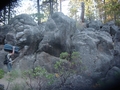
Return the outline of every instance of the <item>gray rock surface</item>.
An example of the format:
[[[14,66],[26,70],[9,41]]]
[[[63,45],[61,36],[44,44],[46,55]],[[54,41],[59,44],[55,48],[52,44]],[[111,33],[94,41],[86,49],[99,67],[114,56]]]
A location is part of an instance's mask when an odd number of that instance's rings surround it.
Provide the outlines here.
[[[119,78],[120,74],[120,68],[119,68],[115,66],[111,68],[106,74],[105,78],[100,79],[100,81],[98,82],[100,86],[100,90],[104,90],[111,89],[109,90],[113,89],[118,90],[120,89],[119,85],[120,83],[120,76]]]
[[[61,13],[57,12],[52,15],[47,21],[47,22],[43,23],[38,26],[29,15],[25,14],[19,15],[13,18],[9,23],[10,24],[0,27],[0,57],[1,59],[0,68],[4,68],[3,64],[4,56],[6,53],[3,49],[3,44],[5,43],[9,43],[13,45],[17,45],[21,48],[20,53],[20,55],[14,60],[16,60],[13,66],[14,69],[25,70],[30,69],[36,66],[41,66],[45,67],[48,71],[48,72],[55,73],[54,65],[56,61],[59,61],[60,59],[59,57],[61,52],[68,52],[70,56],[72,52],[79,52],[80,56],[79,60],[81,60],[81,65],[78,65],[76,70],[78,70],[78,75],[73,76],[73,78],[71,75],[71,79],[68,79],[68,82],[72,82],[72,84],[76,89],[74,90],[77,90],[78,85],[79,87],[80,85],[81,89],[85,90],[84,88],[86,85],[88,89],[89,88],[95,79],[97,82],[97,80],[103,78],[115,78],[110,76],[120,68],[120,37],[119,32],[117,28],[113,22],[108,23],[104,25],[101,22],[97,21],[93,21],[89,23],[87,27],[82,30],[77,29],[75,21]],[[66,60],[62,60],[65,64],[65,66],[69,66],[70,62]],[[113,67],[112,72],[108,70]],[[64,86],[62,90],[67,89]],[[79,69],[83,70],[79,72],[78,68]],[[117,66],[117,69],[114,67],[112,66]],[[113,41],[113,37],[114,35],[114,39]]]
[[[27,53],[29,54],[34,52],[37,48],[37,44],[41,41],[42,37],[42,34],[40,32],[42,31],[40,31],[38,26],[29,15],[25,14],[20,14],[22,15],[19,15],[12,19],[11,20],[9,23],[9,24],[12,28],[11,32],[13,33],[11,34],[12,33],[7,33],[7,37],[9,38],[6,38],[6,43],[10,42],[12,40],[14,41],[15,45],[17,45],[22,48],[25,46],[28,46],[29,48],[28,47],[29,51]],[[12,43],[11,43],[12,45],[14,44]]]
[[[54,65],[56,62],[60,60],[61,59],[54,56],[52,56],[47,53],[43,52],[39,53],[41,54],[32,55],[28,55],[18,59],[18,60],[15,61],[16,65],[15,63],[13,67],[15,67],[13,68],[20,70],[18,69],[23,70],[25,69],[26,70],[32,69],[34,67],[40,67],[38,66],[44,67],[47,71],[51,73],[55,73],[56,71]],[[69,66],[69,62],[65,60],[62,60],[62,62],[66,65],[64,66]]]
[[[0,84],[0,90],[5,90],[4,87],[4,85]]]
[[[102,26],[102,22],[98,21],[92,21],[88,23],[87,26],[87,27],[92,28],[94,28],[96,30],[100,30],[101,26]]]
[[[115,35],[114,44],[114,56],[113,60],[114,66],[116,66],[120,68],[120,31],[117,31]]]
[[[105,31],[109,33],[110,33],[110,26],[108,25],[103,25],[101,29],[99,30],[104,31]],[[112,33],[112,32],[111,31],[111,33]]]
[[[104,75],[104,74],[109,68],[110,66],[111,68],[111,63],[110,63],[113,57],[113,44],[112,39],[109,33],[100,31],[89,30],[89,28],[86,28],[85,30],[81,32],[77,31],[75,35],[74,35],[72,39],[73,43],[74,50],[79,51],[80,53],[81,59],[82,57],[82,63],[86,66],[86,70],[85,72],[91,76],[95,77],[93,78],[98,77]]]
[[[43,40],[40,42],[39,47],[39,51],[43,50],[44,51],[50,54],[57,56],[59,56],[60,53],[64,51],[70,52],[71,38],[75,32],[76,28],[75,23],[75,21],[69,18],[61,13],[57,13],[53,14],[51,18],[53,19],[48,20],[48,23],[47,21],[45,29],[46,33],[44,35]],[[52,25],[54,26],[49,26]]]
[[[12,27],[9,25],[5,25],[1,27],[0,28],[0,44],[4,44],[6,42],[4,41],[7,33],[11,31],[12,31]]]

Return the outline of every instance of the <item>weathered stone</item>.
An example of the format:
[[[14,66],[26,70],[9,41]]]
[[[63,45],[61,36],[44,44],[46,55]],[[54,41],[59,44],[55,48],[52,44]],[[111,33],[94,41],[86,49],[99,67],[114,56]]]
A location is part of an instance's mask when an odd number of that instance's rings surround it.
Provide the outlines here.
[[[100,29],[102,26],[102,22],[98,21],[92,21],[88,23],[87,26],[87,27],[92,28],[94,28],[96,30],[100,30]]]
[[[43,50],[43,47],[45,52],[46,52],[53,55],[58,56],[59,56],[61,52],[65,51],[70,52],[71,38],[75,32],[76,28],[75,23],[75,21],[69,18],[61,13],[55,13],[50,17],[53,19],[49,19],[46,25],[47,25],[46,28],[47,30],[44,31],[52,31],[50,32],[45,33],[43,40],[41,41],[39,45],[39,49],[40,51]],[[51,25],[52,23],[53,27],[49,25]],[[45,50],[45,48],[47,49],[48,50]],[[46,47],[46,46],[47,44],[47,48]],[[53,22],[50,22],[51,21]]]
[[[117,31],[115,35],[114,42],[120,42],[120,31]]]
[[[0,90],[5,90],[4,87],[4,85],[0,84]]]
[[[111,90],[111,88],[115,90],[119,90],[120,89],[119,85],[120,81],[120,76],[119,78],[120,74],[120,68],[119,68],[115,66],[111,68],[107,73],[105,77],[105,78],[100,79],[99,83],[98,83],[100,87],[99,90],[106,90],[110,89]]]
[[[61,59],[54,56],[52,56],[44,52],[39,53],[41,54],[31,55],[25,56],[21,58],[20,58],[14,62],[17,64],[14,64],[14,68],[16,69],[25,70],[23,69],[27,70],[32,69],[34,67],[40,67],[38,66],[44,67],[47,71],[51,73],[55,73],[56,71],[54,65],[56,62],[60,60]],[[66,67],[69,66],[69,62],[66,60],[62,60],[60,61],[64,63]]]
[[[99,30],[105,31],[109,33],[110,33],[110,26],[108,25],[103,25],[101,29]]]
[[[22,14],[20,15],[19,15],[15,17],[12,19],[11,20],[9,23],[9,25],[11,25],[13,29],[14,27],[14,31],[13,34],[14,32],[14,37],[13,41],[15,41],[15,45],[17,45],[21,48],[22,48],[27,45],[28,47],[29,45],[29,50],[26,50],[26,54],[29,54],[35,52],[38,44],[36,44],[40,42],[42,38],[42,34],[41,34],[38,26],[30,16],[26,14]],[[8,43],[9,41],[11,42],[11,40],[8,40],[5,42]],[[11,43],[12,44],[13,46],[13,43]]]
[[[1,34],[0,35],[0,44],[4,44],[5,35]]]
[[[15,38],[15,34],[13,33],[7,33],[6,38],[5,36],[5,41],[4,42],[8,44],[15,45],[16,41]]]
[[[105,74],[108,70],[111,65],[111,63],[110,63],[113,57],[113,44],[111,36],[106,32],[98,31],[91,31],[85,30],[81,32],[76,32],[76,33],[73,37],[72,39],[73,49],[76,51],[80,52],[80,55],[82,59],[82,63],[84,64],[84,67],[86,67],[85,73],[87,74],[85,75],[89,75],[95,78],[96,78]],[[104,69],[102,68],[105,67]]]
[[[110,32],[111,36],[115,36],[115,35],[118,30],[118,26],[114,25],[113,24],[110,28]]]
[[[11,26],[9,25],[3,25],[5,26],[1,26],[0,29],[0,44],[4,44],[5,43],[4,39],[5,40],[6,35],[10,30],[11,32]]]
[[[72,52],[79,52],[80,55],[81,65],[77,65],[76,74],[77,74],[73,79],[72,75],[67,81],[67,83],[72,82],[72,86],[73,84],[75,90],[80,86],[82,90],[85,90],[84,89],[86,85],[88,89],[94,80],[99,80],[97,79],[104,78],[105,80],[106,72],[110,78],[116,69],[111,70],[113,73],[109,72],[109,69],[114,66],[120,67],[120,42],[119,31],[117,31],[117,28],[113,22],[102,25],[102,23],[98,21],[93,21],[88,24],[88,27],[80,31],[80,30],[76,29],[76,24],[74,20],[68,17],[61,13],[56,12],[58,13],[55,13],[49,18],[47,22],[43,23],[38,26],[29,15],[22,14],[15,17],[10,21],[8,25],[4,26],[0,29],[1,33],[0,34],[6,36],[5,39],[5,43],[8,43],[17,45],[21,48],[20,53],[20,54],[16,59],[15,63],[13,65],[13,69],[17,69],[24,70],[30,69],[34,67],[39,66],[45,67],[48,71],[52,73],[56,72],[54,68],[54,66],[55,62],[60,60],[59,56],[61,52],[67,52],[71,55]],[[2,62],[0,63],[0,67],[3,68],[3,64],[4,56],[7,53],[2,49],[4,48],[0,47],[0,57]],[[65,60],[63,60],[66,66],[69,66],[70,62]],[[4,39],[4,36],[1,36],[0,41],[1,39],[1,43]],[[65,90],[69,89],[64,86],[63,85],[62,90],[67,89]],[[115,34],[114,42],[113,42],[112,38],[113,39],[112,35],[114,35]],[[79,69],[81,69],[80,73]]]
[[[9,25],[13,24],[13,26],[17,24],[19,25],[21,23],[27,25],[31,25],[36,26],[38,24],[34,22],[34,21],[29,15],[25,14],[20,14],[22,15],[19,15],[13,18],[9,21]]]

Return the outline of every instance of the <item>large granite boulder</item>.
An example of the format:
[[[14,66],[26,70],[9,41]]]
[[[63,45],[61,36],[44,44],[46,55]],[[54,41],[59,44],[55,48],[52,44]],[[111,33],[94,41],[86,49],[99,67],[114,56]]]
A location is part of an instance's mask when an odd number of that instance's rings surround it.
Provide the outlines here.
[[[0,90],[5,90],[4,87],[4,85],[0,84]]]
[[[108,25],[110,28],[110,32],[111,36],[115,36],[116,33],[119,29],[119,27],[115,25],[115,22],[113,21],[109,21],[111,22],[107,22],[106,25]]]
[[[120,31],[117,31],[115,35],[114,44],[114,58],[113,59],[114,65],[120,68]]]
[[[102,26],[103,25],[101,21],[89,21],[91,22],[87,23],[87,27],[90,28],[94,28],[96,30],[100,30],[100,29]]]
[[[64,13],[55,13],[50,17],[52,18],[47,21],[45,29],[46,33],[45,33],[42,41],[40,42],[39,47],[39,51],[44,51],[52,55],[59,56],[60,53],[65,51],[70,52],[71,38],[75,32],[76,28],[75,21],[71,19],[64,15],[62,14]]]
[[[10,25],[3,25],[5,26],[0,26],[0,44],[4,44],[5,42],[6,35],[9,31],[13,31],[12,30]]]
[[[66,81],[67,84],[72,84],[76,90],[79,86],[84,90],[87,85],[86,89],[88,89],[91,85],[95,79],[96,81],[101,78],[105,78],[106,74],[113,66],[113,65],[116,66],[120,67],[120,56],[119,52],[120,48],[120,40],[119,36],[120,33],[118,32],[115,33],[115,41],[113,42],[111,33],[111,26],[108,24],[102,27],[102,25],[99,21],[91,22],[88,27],[81,30],[76,29],[76,24],[74,20],[68,17],[61,13],[56,12],[51,16],[48,20],[48,21],[38,26],[29,15],[24,14],[20,15],[17,16],[10,21],[8,26],[4,26],[4,28],[8,28],[6,29],[5,38],[2,38],[5,36],[1,36],[0,42],[1,44],[3,40],[6,43],[11,43],[9,44],[17,45],[23,49],[20,52],[20,54],[26,53],[28,55],[21,55],[17,57],[15,62],[13,65],[13,69],[18,69],[23,70],[30,69],[36,66],[42,66],[46,68],[49,72],[54,73],[55,71],[54,66],[55,62],[60,60],[59,56],[61,52],[67,52],[71,55],[72,52],[79,52],[80,55],[81,65],[78,65],[76,70],[81,69],[83,69],[82,72],[78,72],[76,73],[77,75],[69,77]],[[1,45],[0,48],[0,56],[2,63],[0,63],[2,69],[3,63],[2,65],[5,53]],[[68,64],[69,66],[70,61],[64,60],[63,61],[67,67]],[[112,70],[115,72],[116,68]],[[63,90],[67,88],[63,87]],[[26,51],[28,52],[24,52],[24,50]],[[35,53],[33,52],[38,51]],[[8,29],[9,26],[9,31]],[[73,83],[68,83],[71,82]]]
[[[100,30],[102,31],[106,31],[106,32],[110,33],[110,26],[105,24],[104,24]]]
[[[6,68],[6,67],[3,63],[5,59],[5,55],[8,54],[2,49],[0,52],[0,68],[5,69],[3,70],[7,71]],[[3,47],[2,46],[2,48],[3,48]]]
[[[16,69],[21,71],[26,70],[27,70],[31,69],[35,67],[40,67],[38,66],[43,67],[47,70],[47,71],[51,73],[55,73],[56,71],[54,66],[56,62],[60,60],[60,58],[53,56],[50,55],[50,54],[43,52],[39,53],[37,55],[37,53],[33,55],[27,55],[23,57],[17,59],[13,65],[14,68],[12,69]],[[66,65],[64,66],[69,66],[70,63],[66,60],[61,60],[61,62],[62,62]]]
[[[119,31],[119,27],[115,25],[115,22],[113,21],[109,21],[111,22],[108,22],[102,25],[101,29],[99,30],[104,31],[105,31],[109,33],[110,33],[111,37],[112,35],[113,42],[114,40],[115,34]]]
[[[98,25],[98,27],[94,28],[91,25],[90,28],[85,28],[85,29],[81,31],[77,30],[75,24],[74,20],[71,19],[61,13],[56,13],[51,16],[52,19],[49,19],[46,25],[46,32],[44,35],[43,39],[39,44],[39,50],[37,51],[46,51],[44,52],[51,54],[49,55],[59,56],[61,52],[67,52],[70,54],[75,51],[75,52],[79,52],[81,57],[82,63],[86,69],[87,70],[84,70],[85,75],[94,78],[98,78],[104,76],[105,74],[113,64],[112,65],[113,51],[114,51],[112,37],[109,33],[104,30],[98,30],[102,24],[101,23],[96,21],[96,22]],[[54,26],[49,26],[52,25]],[[94,23],[95,25],[95,22]],[[52,32],[49,32],[50,31]]]
[[[17,45],[21,48],[24,48],[24,46],[28,46],[29,51],[26,53],[30,53],[29,54],[34,52],[37,48],[38,43],[40,42],[42,38],[42,34],[40,32],[42,31],[40,31],[38,26],[30,16],[26,14],[22,14],[17,16],[13,18],[12,18],[8,25],[10,26],[10,31],[6,34],[5,43],[8,43],[13,45]],[[8,27],[7,25],[6,27]]]
[[[76,35],[75,33],[72,39],[72,42],[73,50],[75,50],[81,53],[80,54],[80,55],[82,59],[82,63],[85,65],[83,66],[87,68],[86,69],[85,71],[86,75],[90,76],[94,78],[97,78],[101,76],[105,76],[104,75],[112,65],[111,60],[112,62],[113,54],[113,43],[112,38],[109,33],[102,31],[96,31],[95,29],[91,28],[86,28],[85,30],[80,32],[78,31],[76,31]]]
[[[106,74],[106,76],[98,81],[99,86],[99,90],[119,90],[120,88],[119,84],[120,86],[120,68],[119,68],[115,66],[111,68]]]
[[[74,20],[70,19],[69,18],[65,16],[60,13],[55,13],[48,22],[47,21],[46,27],[47,27],[46,31],[47,31],[44,35],[44,37],[42,41],[40,42],[39,47],[39,51],[45,51],[45,52],[55,56],[59,56],[61,52],[65,52],[65,51],[69,53],[76,51],[79,52],[82,59],[82,63],[83,63],[86,70],[84,70],[84,73],[90,77],[97,78],[105,75],[105,74],[112,65],[111,62],[112,62],[113,54],[113,43],[111,35],[107,32],[103,30],[104,31],[98,30],[97,30],[91,27],[92,28],[87,28],[81,31],[77,30],[76,29]],[[53,23],[51,27],[48,25],[47,24],[50,24],[50,20],[52,24]],[[100,23],[98,27],[100,28],[101,24]],[[52,32],[49,32],[50,31]]]

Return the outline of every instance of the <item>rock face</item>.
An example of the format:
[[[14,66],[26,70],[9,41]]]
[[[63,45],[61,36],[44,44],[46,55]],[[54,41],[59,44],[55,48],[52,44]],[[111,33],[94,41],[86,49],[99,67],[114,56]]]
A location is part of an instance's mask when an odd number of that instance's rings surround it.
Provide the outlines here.
[[[4,90],[4,85],[0,84],[0,90]]]
[[[94,28],[96,30],[100,30],[100,29],[102,26],[102,22],[98,21],[92,21],[88,23],[87,26],[89,28]]]
[[[6,52],[3,50],[1,50],[0,53],[1,63],[0,64],[0,68],[4,68],[4,66],[3,62],[5,59]],[[6,71],[6,70],[5,69],[5,71]]]
[[[120,33],[118,27],[112,22],[106,24],[102,24],[102,23],[98,21],[90,22],[87,27],[82,30],[77,29],[75,21],[61,13],[57,12],[52,15],[47,21],[39,26],[36,24],[30,16],[25,14],[19,15],[12,19],[9,23],[10,24],[0,27],[0,45],[1,43],[0,50],[0,58],[3,60],[6,53],[3,49],[4,42],[5,43],[9,43],[13,45],[17,45],[21,48],[20,53],[20,55],[15,59],[16,61],[13,65],[15,69],[25,70],[26,69],[30,69],[36,66],[42,66],[46,68],[48,72],[53,73],[55,73],[54,65],[56,61],[59,61],[60,59],[59,57],[61,52],[68,52],[71,57],[72,52],[79,52],[82,66],[78,65],[76,70],[80,69],[78,68],[85,69],[80,72],[78,71],[77,75],[69,77],[66,81],[66,83],[70,84],[69,81],[74,87],[75,88],[70,90],[78,90],[77,87],[80,86],[82,90],[84,90],[85,86],[87,86],[86,89],[88,89],[93,83],[93,81],[109,77],[109,76],[111,72],[111,68],[113,68],[112,71],[117,70],[112,66],[117,66],[118,70],[120,67],[120,38]],[[66,60],[63,60],[66,66],[69,66],[70,62]],[[2,69],[3,65],[1,61],[0,66]],[[60,87],[63,88],[62,90],[66,89],[66,87]],[[75,80],[78,79],[77,81]]]
[[[12,31],[11,26],[9,25],[4,26],[0,27],[0,44],[4,44],[6,42],[4,41],[5,39],[6,34],[10,31]],[[4,30],[4,31],[3,32],[3,30]]]
[[[93,74],[93,77],[98,77],[105,74],[105,72],[107,72],[111,65],[111,63],[110,63],[113,57],[113,44],[111,36],[107,32],[97,31],[91,28],[86,28],[85,30],[81,32],[77,31],[75,35],[73,36],[73,40],[72,38],[74,50],[76,50],[80,52],[80,56],[81,56],[83,64],[86,66],[86,73],[88,73],[91,77]]]
[[[49,55],[48,53],[42,52],[40,53],[35,55],[31,55],[25,56],[21,58],[18,58],[20,59],[15,62],[17,64],[14,64],[14,68],[18,69],[19,70],[20,69],[22,70],[27,69],[25,70],[32,69],[34,67],[40,66],[44,67],[47,71],[51,73],[55,73],[56,72],[54,66],[55,63],[61,59],[54,56]],[[69,65],[69,62],[65,60],[62,60],[63,63],[67,65],[65,66]]]
[[[114,46],[114,55],[113,62],[114,60],[114,65],[120,68],[120,31],[117,31],[115,35]]]
[[[41,33],[40,32],[42,31],[40,31],[38,26],[29,15],[23,14],[21,15],[19,15],[12,19],[9,23],[9,24],[11,27],[11,31],[7,33],[5,40],[5,43],[9,43],[13,45],[17,45],[22,48],[25,46],[28,46],[29,48],[28,54],[29,52],[29,54],[34,52],[37,48],[37,44],[41,41],[42,37]]]
[[[52,55],[59,56],[61,52],[68,51],[66,52],[70,52],[71,38],[75,32],[76,28],[75,23],[75,21],[69,18],[61,13],[56,13],[54,14],[53,14],[46,24],[45,30],[46,32],[44,35],[43,39],[40,43],[39,45],[39,49],[40,51],[44,51]]]
[[[113,88],[114,90],[114,88],[118,89],[120,89],[119,85],[120,81],[120,77],[119,79],[120,73],[120,68],[119,68],[115,66],[111,68],[107,73],[105,78],[100,79],[99,83],[100,85],[100,90],[104,90]],[[118,87],[119,88],[117,88],[117,87]]]

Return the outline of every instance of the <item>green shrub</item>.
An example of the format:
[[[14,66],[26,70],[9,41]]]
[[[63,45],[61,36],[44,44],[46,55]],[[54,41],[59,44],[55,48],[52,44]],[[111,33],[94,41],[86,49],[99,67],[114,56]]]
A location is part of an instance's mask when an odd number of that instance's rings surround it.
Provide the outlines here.
[[[4,72],[1,68],[0,71],[0,79],[4,77]]]
[[[59,61],[57,61],[54,65],[54,67],[57,71],[60,67],[61,69],[61,64],[62,64],[61,60]]]
[[[48,73],[46,69],[42,67],[36,67],[33,69],[24,71],[22,77],[25,81],[29,88],[33,90],[34,88],[38,88],[38,90],[41,90],[43,84],[48,84],[48,85],[53,83],[54,79],[53,78],[54,75],[50,73]]]
[[[7,79],[7,81],[11,82],[17,78],[19,76],[17,71],[16,70],[12,70],[14,71],[9,72]]]
[[[66,59],[66,61],[69,57],[69,54],[66,52],[62,52],[60,55],[61,60],[62,59]]]
[[[71,56],[72,59],[76,59],[80,58],[80,56],[79,52],[73,52]]]
[[[67,85],[66,85],[66,81],[67,81],[69,77],[73,76],[73,75],[81,72],[84,67],[82,65],[82,61],[80,55],[80,53],[78,52],[72,52],[70,56],[70,54],[66,52],[62,52],[60,55],[60,60],[56,61],[56,64],[55,62],[54,67],[56,71],[55,75],[57,79],[56,82],[58,79],[59,85],[58,86],[60,89],[61,85],[64,86],[69,86]],[[72,58],[71,59],[71,60],[68,59]],[[62,60],[65,59],[67,60]],[[57,88],[56,86],[55,88]]]
[[[16,84],[12,85],[11,90],[26,90],[26,89],[25,85],[23,85],[19,83],[14,83]]]
[[[7,74],[6,80],[8,81],[8,82],[6,90],[8,90],[9,87],[12,81],[13,82],[18,76],[18,72],[15,70],[12,71]]]

